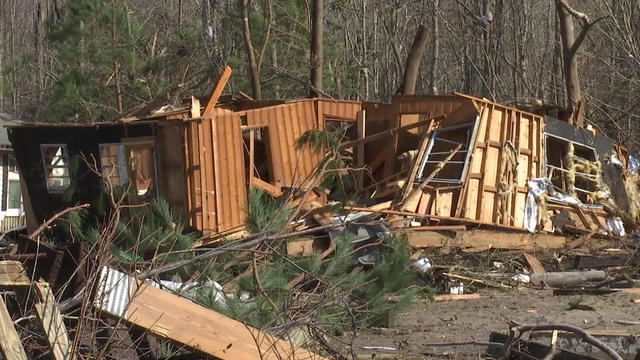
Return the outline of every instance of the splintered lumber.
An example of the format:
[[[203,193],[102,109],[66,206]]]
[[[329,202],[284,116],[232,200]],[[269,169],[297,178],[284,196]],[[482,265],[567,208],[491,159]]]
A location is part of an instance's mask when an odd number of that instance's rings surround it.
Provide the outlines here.
[[[529,267],[533,273],[541,274],[546,272],[544,267],[540,261],[533,255],[528,253],[523,253],[523,256]]]
[[[29,277],[25,270],[20,262],[16,261],[0,261],[0,286],[30,286],[31,282]]]
[[[217,103],[220,96],[230,77],[231,73],[231,68],[228,66],[226,66],[219,78],[208,102],[202,115],[202,117],[209,117],[212,115],[214,108]]]
[[[0,295],[0,350],[4,356],[4,359],[9,360],[27,360],[27,357],[19,337],[13,324],[10,314],[9,314],[4,301]]]
[[[531,251],[543,249],[557,249],[564,248],[566,242],[566,238],[549,234],[539,233],[533,234],[529,233],[505,232],[485,230],[458,231],[455,236],[450,236],[432,231],[423,231],[407,232],[408,244],[415,248],[444,247],[453,247],[472,250],[470,251],[483,251],[489,249],[498,249]]]
[[[262,190],[266,192],[270,195],[274,197],[279,197],[283,195],[283,192],[277,187],[258,178],[253,176],[251,177],[252,181],[252,186]]]
[[[437,164],[435,169],[431,172],[425,180],[420,183],[416,189],[412,190],[409,194],[404,200],[400,209],[402,211],[409,210],[407,209],[415,210],[419,201],[421,195],[424,189],[428,184],[439,172],[453,157],[461,148],[463,144],[459,144],[452,150],[450,152],[441,162]],[[416,159],[416,161],[421,161],[421,159]]]
[[[43,281],[36,281],[35,285],[42,302],[34,304],[36,312],[41,324],[54,359],[57,360],[63,360],[67,359],[70,352],[70,343],[65,325],[61,314],[56,304],[50,285]]]
[[[154,287],[147,283],[138,281],[125,274],[107,267],[102,267],[97,294],[93,303],[106,314],[139,327],[157,336],[183,345],[194,350],[222,359],[323,359],[321,356],[232,319],[173,294]]]
[[[535,285],[544,285],[552,287],[568,287],[581,285],[593,281],[600,281],[605,279],[606,275],[604,271],[596,270],[592,270],[588,271],[562,272],[550,272],[542,274],[530,274],[531,283]]]

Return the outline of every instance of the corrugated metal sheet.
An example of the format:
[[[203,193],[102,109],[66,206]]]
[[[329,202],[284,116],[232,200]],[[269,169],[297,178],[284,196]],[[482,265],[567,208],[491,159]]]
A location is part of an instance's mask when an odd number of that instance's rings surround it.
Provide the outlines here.
[[[120,317],[126,317],[126,311],[130,301],[132,288],[134,279],[123,273],[105,266],[101,269],[99,282],[94,302],[95,306],[112,315]]]

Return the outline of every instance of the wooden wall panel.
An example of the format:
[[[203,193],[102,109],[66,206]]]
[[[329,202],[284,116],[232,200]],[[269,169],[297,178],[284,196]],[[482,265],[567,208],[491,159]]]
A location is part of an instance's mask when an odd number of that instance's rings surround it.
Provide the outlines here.
[[[272,164],[274,171],[274,178],[273,185],[278,187],[287,186],[300,186],[313,171],[324,154],[314,152],[311,148],[307,147],[299,151],[295,148],[295,144],[302,134],[309,130],[316,128],[324,128],[324,118],[329,117],[355,121],[358,113],[361,108],[361,102],[339,101],[323,99],[311,99],[288,102],[280,105],[246,111],[247,125],[251,126],[260,125],[266,125],[268,130],[269,144],[272,156]]]
[[[318,118],[320,122],[319,125],[324,126],[322,121],[324,117],[332,117],[340,119],[356,120],[357,114],[362,108],[362,103],[355,101],[334,100],[326,99],[317,99],[317,108]]]
[[[270,107],[246,111],[247,122],[248,126],[263,125],[267,126],[272,165],[274,170],[274,178],[273,185],[279,187],[299,184],[314,168],[321,155],[313,153],[309,147],[299,151],[294,147],[298,138],[306,131],[317,127],[317,118],[313,100],[301,101]]]
[[[245,223],[246,200],[247,200],[243,143],[241,129],[241,120],[239,116],[231,111],[220,109],[214,109],[213,117],[210,126],[214,145],[213,156],[215,171],[215,197],[218,210],[216,214],[218,232],[223,232],[241,225]]]
[[[519,227],[524,227],[524,211],[528,180],[543,176],[541,156],[542,147],[540,142],[544,125],[542,117],[481,99],[475,99],[481,106],[480,122],[471,160],[469,178],[465,185],[461,216],[476,221]],[[512,177],[504,178],[501,169],[504,154],[509,141],[517,151],[517,170]],[[510,185],[507,191],[501,190],[501,183]]]
[[[398,103],[398,114],[424,114],[428,113],[433,117],[450,113],[463,103],[469,100],[456,96],[444,96],[422,95],[399,95],[392,98],[392,103]]]

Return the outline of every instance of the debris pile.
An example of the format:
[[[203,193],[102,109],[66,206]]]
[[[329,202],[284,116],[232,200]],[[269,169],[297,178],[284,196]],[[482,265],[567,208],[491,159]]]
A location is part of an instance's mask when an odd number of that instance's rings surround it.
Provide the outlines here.
[[[479,288],[548,290],[557,295],[638,291],[637,225],[639,216],[638,161],[623,147],[590,127],[576,128],[564,122],[464,94],[448,96],[394,96],[390,105],[319,99],[265,102],[239,101],[221,95],[229,75],[227,69],[204,108],[195,97],[187,108],[145,106],[114,122],[94,124],[25,124],[8,129],[26,188],[27,233],[7,233],[0,266],[0,285],[5,291],[0,307],[1,350],[6,358],[29,358],[50,352],[54,358],[186,358],[202,356],[217,358],[311,358],[357,356],[354,342],[360,327],[389,327],[391,316],[404,306],[421,302],[480,299]],[[612,357],[611,349],[574,328],[557,324],[528,326],[511,323],[509,338],[492,335],[488,352],[531,353],[536,346],[520,338],[523,333],[542,330],[575,332]],[[554,341],[544,355],[557,350]]]

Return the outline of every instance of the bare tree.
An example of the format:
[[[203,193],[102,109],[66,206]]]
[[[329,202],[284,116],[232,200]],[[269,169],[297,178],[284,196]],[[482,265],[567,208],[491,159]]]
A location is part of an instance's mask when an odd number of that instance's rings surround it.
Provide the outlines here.
[[[579,12],[574,9],[564,0],[555,0],[557,12],[559,17],[562,42],[565,80],[567,92],[567,104],[570,115],[569,122],[578,126],[582,126],[584,122],[584,101],[581,89],[577,58],[577,52],[591,27],[601,19],[592,22],[585,13]],[[582,26],[576,38],[572,16],[580,21]]]
[[[311,82],[310,97],[316,97],[323,89],[323,77],[324,47],[323,43],[324,23],[324,7],[323,0],[312,0],[311,19]]]
[[[426,27],[421,25],[415,35],[411,49],[407,59],[405,68],[402,93],[406,95],[411,95],[415,93],[416,84],[421,61],[428,40]]]

